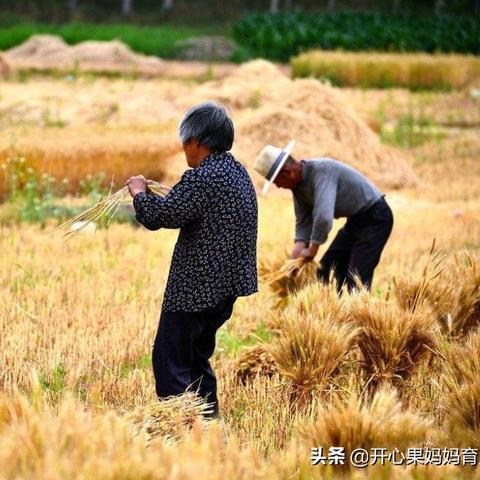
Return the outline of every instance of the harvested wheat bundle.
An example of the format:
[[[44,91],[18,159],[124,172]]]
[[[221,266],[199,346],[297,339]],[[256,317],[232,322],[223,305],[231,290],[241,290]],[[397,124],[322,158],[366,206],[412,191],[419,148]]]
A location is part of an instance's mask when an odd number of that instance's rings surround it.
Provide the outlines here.
[[[429,308],[419,304],[414,311],[403,309],[395,303],[384,301],[373,297],[365,291],[361,291],[350,303],[350,314],[352,319],[361,330],[358,340],[358,345],[362,354],[363,369],[366,375],[366,386],[371,394],[376,391],[384,384],[396,386],[401,394],[404,382],[410,378],[421,363],[433,354],[437,354],[440,337],[440,330],[435,317]]]
[[[456,267],[451,273],[449,280],[451,285],[455,285],[454,291],[454,305],[451,312],[451,323],[450,327],[452,336],[457,337],[463,337],[476,328],[480,327],[480,264],[479,259],[470,254],[466,253],[462,259],[456,256]]]
[[[252,347],[246,348],[242,351],[238,360],[235,371],[235,377],[240,384],[244,384],[249,380],[258,376],[265,376],[270,377],[277,372],[274,360],[265,344],[260,344]]]
[[[392,278],[394,296],[399,305],[406,310],[415,311],[420,305],[429,304],[434,312],[440,315],[445,311],[446,305],[443,303],[448,292],[440,291],[439,285],[436,281],[444,269],[440,268],[445,257],[440,255],[440,251],[435,251],[435,239],[428,255],[426,264],[419,279]]]
[[[296,302],[292,301],[282,313],[281,334],[267,347],[275,362],[277,370],[284,380],[284,385],[290,393],[293,404],[299,407],[306,406],[314,398],[324,396],[338,388],[337,382],[348,362],[348,355],[354,347],[360,330],[346,323],[339,322],[326,308],[323,312],[317,311],[312,313],[299,311],[296,307]]]
[[[274,294],[278,297],[277,308],[285,306],[289,295],[297,291],[315,281],[317,267],[315,263],[304,258],[290,259],[285,261],[273,255],[265,255],[260,257],[259,268],[260,278],[269,286]]]
[[[330,283],[326,285],[322,282],[314,282],[309,284],[296,292],[287,299],[287,308],[291,308],[299,316],[309,315],[315,318],[321,319],[329,314],[338,324],[348,322],[348,307],[346,297],[339,297],[332,275]]]
[[[480,325],[480,266],[477,258],[466,252],[463,257],[455,257],[455,266],[447,268],[440,268],[444,258],[439,256],[439,252],[434,252],[434,245],[433,245],[426,264],[419,279],[393,278],[393,292],[395,300],[402,308],[413,311],[420,305],[429,306],[444,332],[454,338],[463,337]]]
[[[65,238],[70,238],[76,235],[90,226],[95,222],[102,221],[108,226],[121,206],[125,204],[131,203],[128,187],[124,187],[113,194],[110,193],[107,197],[102,199],[94,205],[86,210],[56,227],[53,233],[61,232]],[[158,195],[164,196],[171,189],[150,179],[147,183],[149,191]]]
[[[410,447],[418,447],[425,441],[433,430],[430,422],[412,411],[404,410],[394,390],[381,390],[375,394],[371,402],[366,402],[354,395],[346,402],[337,397],[332,404],[325,407],[319,412],[314,423],[304,423],[299,428],[299,433],[308,449],[313,445],[340,445],[345,448],[346,458],[350,458],[350,455],[354,449],[361,448],[368,450],[380,446],[392,449],[397,448],[405,452]],[[349,462],[345,462],[344,468],[349,469],[353,467]]]
[[[466,446],[480,449],[480,329],[469,335],[463,342],[454,342],[446,344],[444,352],[446,360],[442,374],[442,380],[448,392],[443,401],[444,408],[447,413],[447,419],[450,437],[459,443],[455,446]]]
[[[193,392],[187,392],[179,396],[173,396],[145,406],[138,407],[133,411],[123,416],[124,419],[132,425],[136,434],[145,433],[150,440],[157,436],[162,436],[171,439],[178,439],[192,427],[195,422],[200,420],[204,414],[212,412],[212,408],[210,404],[204,403],[204,400]]]

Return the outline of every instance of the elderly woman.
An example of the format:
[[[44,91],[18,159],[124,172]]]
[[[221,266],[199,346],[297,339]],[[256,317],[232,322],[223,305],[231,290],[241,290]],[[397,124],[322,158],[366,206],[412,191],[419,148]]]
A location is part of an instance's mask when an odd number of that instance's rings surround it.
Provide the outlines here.
[[[146,180],[143,176],[131,177],[126,183],[132,196],[137,220],[149,230],[156,230],[161,228],[180,229],[173,256],[163,302],[159,325],[153,348],[152,360],[157,394],[160,398],[183,393],[187,389],[196,391],[208,402],[213,404],[212,417],[218,417],[218,406],[216,378],[209,361],[214,351],[216,330],[230,317],[237,297],[249,295],[257,291],[256,249],[257,233],[257,204],[255,191],[247,171],[230,152],[234,138],[233,122],[223,106],[208,101],[189,110],[180,123],[179,132],[189,169],[164,198],[147,191]]]

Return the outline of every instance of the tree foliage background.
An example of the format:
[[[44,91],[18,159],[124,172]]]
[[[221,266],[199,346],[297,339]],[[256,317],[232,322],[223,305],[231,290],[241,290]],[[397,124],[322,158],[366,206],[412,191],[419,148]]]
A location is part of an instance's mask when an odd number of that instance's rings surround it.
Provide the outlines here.
[[[459,14],[480,14],[480,0],[428,0],[424,1],[406,0],[232,0],[226,2],[222,0],[22,0],[18,1],[0,0],[0,24],[18,21],[19,18],[47,22],[61,22],[71,20],[106,21],[116,21],[120,19],[142,23],[155,23],[165,21],[181,21],[187,24],[192,24],[213,21],[224,23],[236,20],[247,12],[260,11],[304,10],[311,11],[327,11],[347,9],[374,10],[383,12],[428,13],[434,11],[438,14],[444,13]]]

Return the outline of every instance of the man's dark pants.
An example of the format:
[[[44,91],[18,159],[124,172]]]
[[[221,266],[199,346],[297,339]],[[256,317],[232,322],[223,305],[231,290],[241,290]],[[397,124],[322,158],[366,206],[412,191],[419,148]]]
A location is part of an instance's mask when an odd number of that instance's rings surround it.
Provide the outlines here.
[[[237,296],[228,296],[212,308],[197,312],[174,312],[162,311],[152,353],[152,361],[155,380],[157,397],[162,398],[183,393],[187,390],[196,392],[208,402],[213,404],[213,413],[206,416],[218,417],[217,381],[209,361],[215,349],[215,340],[216,332],[223,323],[230,318]]]
[[[331,272],[333,271],[339,292],[343,285],[346,284],[350,293],[356,287],[354,276],[356,275],[367,289],[371,289],[374,270],[379,262],[382,251],[390,235],[393,225],[393,213],[383,197],[365,211],[348,218],[346,224],[338,232],[332,243],[325,253],[320,261],[320,266],[317,272],[317,277],[325,283],[329,281]]]

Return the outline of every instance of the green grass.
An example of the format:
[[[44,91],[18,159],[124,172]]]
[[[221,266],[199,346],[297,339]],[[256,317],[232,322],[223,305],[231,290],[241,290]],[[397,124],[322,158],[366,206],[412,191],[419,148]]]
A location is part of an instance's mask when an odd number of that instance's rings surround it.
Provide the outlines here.
[[[48,390],[55,394],[61,393],[66,387],[66,378],[67,372],[64,363],[58,363],[52,372],[48,373],[42,370],[39,375],[39,383],[43,390]]]
[[[134,50],[143,54],[160,56],[166,58],[174,58],[175,53],[174,45],[176,41],[194,36],[214,34],[228,34],[224,31],[219,31],[219,27],[195,27],[163,25],[156,27],[139,26],[124,24],[105,24],[73,23],[62,25],[55,25],[35,23],[10,26],[0,29],[0,50],[6,50],[22,43],[34,34],[53,34],[61,36],[68,44],[74,44],[87,40],[97,40],[106,41],[116,39],[121,40]]]
[[[380,137],[382,142],[406,149],[416,147],[425,143],[436,139],[441,140],[445,135],[437,130],[434,122],[430,119],[426,117],[415,118],[411,113],[402,116],[396,120],[392,128],[388,129],[383,125]]]
[[[246,346],[252,346],[261,341],[268,341],[273,335],[271,331],[261,322],[254,331],[246,338],[241,338],[228,332],[226,323],[218,331],[216,339],[217,341],[217,348],[215,354],[219,355],[223,353],[235,355],[239,353],[242,348]]]

